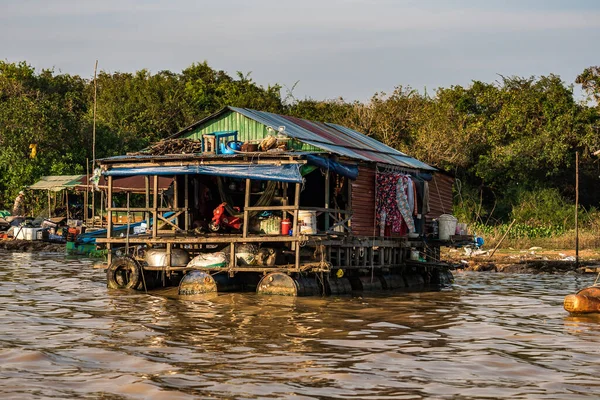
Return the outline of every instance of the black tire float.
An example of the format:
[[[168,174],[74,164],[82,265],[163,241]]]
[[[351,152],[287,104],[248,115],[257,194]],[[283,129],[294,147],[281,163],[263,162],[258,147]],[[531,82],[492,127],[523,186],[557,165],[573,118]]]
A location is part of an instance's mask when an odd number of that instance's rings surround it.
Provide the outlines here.
[[[111,289],[139,289],[142,278],[141,276],[142,272],[139,263],[131,257],[124,256],[114,258],[106,272],[107,278],[107,286]]]

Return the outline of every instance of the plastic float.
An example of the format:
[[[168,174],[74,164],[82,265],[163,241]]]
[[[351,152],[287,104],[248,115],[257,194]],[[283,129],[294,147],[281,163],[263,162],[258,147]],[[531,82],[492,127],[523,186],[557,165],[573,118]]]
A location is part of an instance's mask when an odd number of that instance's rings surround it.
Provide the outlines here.
[[[580,291],[575,294],[567,295],[564,300],[564,309],[569,312],[574,314],[583,313],[600,313],[600,286],[594,284],[594,285],[580,290]]]

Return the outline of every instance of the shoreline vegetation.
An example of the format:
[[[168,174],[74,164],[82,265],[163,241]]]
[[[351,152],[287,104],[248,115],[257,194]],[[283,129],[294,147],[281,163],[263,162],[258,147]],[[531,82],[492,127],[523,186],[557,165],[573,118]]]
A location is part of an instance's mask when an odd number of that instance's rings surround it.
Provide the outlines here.
[[[580,245],[581,249],[600,247],[600,191],[595,190],[599,183],[600,117],[600,67],[585,68],[574,82],[564,82],[558,75],[531,77],[501,76],[494,82],[473,81],[467,86],[455,85],[430,92],[422,92],[401,84],[388,93],[378,92],[368,101],[297,99],[291,89],[274,84],[264,87],[254,82],[249,74],[238,73],[234,76],[212,68],[205,62],[193,64],[179,72],[163,71],[153,73],[145,69],[134,72],[99,72],[97,82],[96,159],[138,151],[227,106],[244,107],[348,126],[432,165],[455,178],[453,214],[462,222],[468,223],[472,233],[486,238],[486,249],[492,249],[514,218],[518,222],[502,244],[503,248],[526,249],[533,247],[570,249],[575,247],[575,153],[580,154],[579,209]],[[44,176],[86,174],[92,158],[93,80],[48,69],[36,70],[25,62],[0,61],[0,209],[10,209],[17,193]],[[47,206],[47,195],[28,192],[25,202],[29,216],[43,216]],[[579,85],[588,98],[580,100],[573,96],[574,85]]]

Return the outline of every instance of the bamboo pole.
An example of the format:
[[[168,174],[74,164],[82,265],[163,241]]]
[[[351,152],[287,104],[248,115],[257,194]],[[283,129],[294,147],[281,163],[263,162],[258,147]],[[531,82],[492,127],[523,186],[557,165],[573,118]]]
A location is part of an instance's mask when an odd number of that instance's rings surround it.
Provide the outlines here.
[[[88,214],[89,194],[89,160],[90,159],[86,158],[86,186],[84,202],[84,215],[83,219],[85,224],[87,225],[88,221]]]
[[[95,150],[96,136],[96,115],[97,105],[96,107],[97,101],[97,70],[98,60],[96,60],[94,70],[94,83],[93,116],[92,149],[93,156],[92,161],[92,172],[95,166],[96,154]],[[95,223],[95,194],[92,190],[92,216],[93,226]]]
[[[575,197],[575,229],[576,233],[575,240],[576,253],[575,260],[575,267],[578,268],[579,266],[579,237],[578,216],[579,194],[579,153],[577,150],[576,155],[576,169],[575,192],[576,190]]]
[[[515,222],[516,222],[516,219],[513,219],[507,230],[493,250],[490,254],[489,257],[491,258],[504,240],[506,236],[507,236]]]

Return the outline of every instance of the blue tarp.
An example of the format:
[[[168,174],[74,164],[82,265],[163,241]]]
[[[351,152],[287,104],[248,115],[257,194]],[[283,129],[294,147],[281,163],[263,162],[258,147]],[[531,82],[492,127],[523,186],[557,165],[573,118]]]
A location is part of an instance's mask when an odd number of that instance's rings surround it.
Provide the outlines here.
[[[314,165],[318,167],[322,168],[326,170],[330,170],[338,174],[349,178],[350,179],[355,180],[358,176],[358,167],[355,165],[339,163],[328,158],[323,157],[315,155],[307,155],[306,158],[309,165]]]
[[[198,165],[149,167],[119,168],[103,171],[103,175],[108,176],[119,177],[141,175],[157,175],[161,176],[190,175],[201,174],[244,179],[248,178],[256,180],[270,180],[294,183],[302,183],[302,177],[300,173],[298,164],[285,164],[281,165],[267,164],[213,164],[211,165]]]

